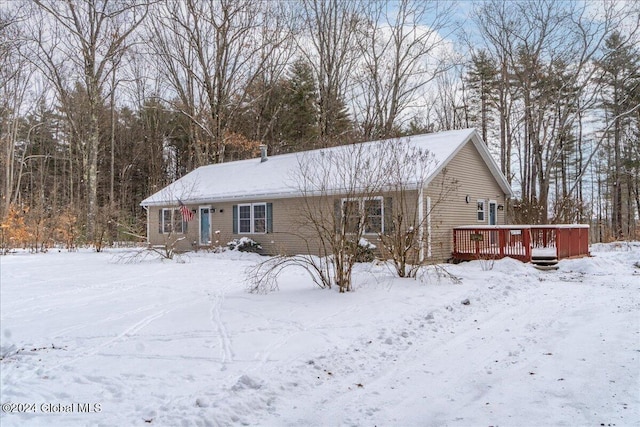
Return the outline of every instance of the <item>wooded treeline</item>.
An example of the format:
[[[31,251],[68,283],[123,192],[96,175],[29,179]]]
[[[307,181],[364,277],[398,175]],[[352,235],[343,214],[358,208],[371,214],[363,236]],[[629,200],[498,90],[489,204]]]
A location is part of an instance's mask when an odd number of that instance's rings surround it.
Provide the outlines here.
[[[640,7],[634,2],[544,0],[527,2],[482,1],[459,4],[426,0],[309,0],[287,1],[224,0],[35,0],[0,4],[0,103],[2,247],[25,245],[37,250],[54,242],[100,244],[128,238],[126,233],[144,234],[145,213],[138,202],[198,166],[256,156],[259,144],[267,144],[271,155],[352,142],[469,127],[477,127],[518,195],[509,207],[513,223],[590,222],[596,239],[639,238],[640,188]]]

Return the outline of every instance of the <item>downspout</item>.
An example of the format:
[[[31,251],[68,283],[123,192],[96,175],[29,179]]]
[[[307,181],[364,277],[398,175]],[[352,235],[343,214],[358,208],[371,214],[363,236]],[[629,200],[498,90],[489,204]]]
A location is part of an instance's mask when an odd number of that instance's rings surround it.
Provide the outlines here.
[[[419,231],[418,229],[419,249],[419,262],[421,263],[425,260],[424,253],[424,195],[423,193],[425,188],[421,187],[418,190],[418,223]]]
[[[146,238],[147,244],[148,246],[150,243],[150,233],[149,235],[150,227],[150,219],[149,215],[150,215],[148,206],[143,206],[147,214],[146,234]]]
[[[432,257],[432,244],[431,221],[431,197],[427,195],[427,201],[426,199],[427,207],[426,219],[427,225],[427,257],[430,258]]]

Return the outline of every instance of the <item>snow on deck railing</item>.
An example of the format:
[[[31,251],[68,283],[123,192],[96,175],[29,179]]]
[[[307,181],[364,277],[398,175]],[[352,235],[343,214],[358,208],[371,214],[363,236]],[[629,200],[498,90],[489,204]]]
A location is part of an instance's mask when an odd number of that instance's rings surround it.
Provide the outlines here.
[[[459,260],[511,257],[526,262],[531,261],[532,256],[554,256],[558,259],[580,256],[588,256],[589,226],[582,224],[556,224],[552,225],[518,225],[464,226],[453,228],[453,258]]]

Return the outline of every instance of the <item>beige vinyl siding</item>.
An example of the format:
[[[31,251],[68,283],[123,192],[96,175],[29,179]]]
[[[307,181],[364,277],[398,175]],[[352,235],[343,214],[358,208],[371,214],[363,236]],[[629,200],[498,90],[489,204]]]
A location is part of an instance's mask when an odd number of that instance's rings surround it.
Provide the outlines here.
[[[225,241],[246,236],[261,244],[263,248],[263,253],[272,255],[279,254],[317,253],[317,245],[310,239],[306,240],[302,237],[305,233],[299,220],[299,215],[302,199],[278,199],[270,200],[267,199],[263,200],[255,200],[239,203],[232,203],[224,204],[225,213],[228,215],[223,218],[219,228],[225,232],[229,239]],[[233,205],[248,203],[259,203],[261,202],[272,203],[273,217],[272,222],[274,230],[270,233],[259,233],[253,234],[241,233],[233,234]]]
[[[187,223],[187,233],[159,233],[159,213],[163,208],[168,209],[178,209],[178,206],[154,207],[148,207],[148,214],[149,222],[148,233],[149,243],[152,245],[169,245],[173,244],[178,251],[186,251],[194,249],[193,243],[198,241],[198,231],[199,223],[198,219],[197,206],[186,205],[191,209],[196,209],[195,219]]]
[[[262,199],[237,202],[212,203],[196,205],[186,205],[191,209],[196,209],[195,219],[188,223],[187,235],[179,234],[168,235],[158,233],[158,212],[162,207],[149,207],[150,224],[149,229],[149,242],[153,245],[164,245],[170,240],[180,239],[176,244],[176,248],[181,251],[189,251],[198,247],[200,222],[198,206],[206,205],[211,207],[210,220],[212,246],[226,246],[229,241],[242,237],[248,237],[260,244],[263,248],[262,254],[294,254],[311,252],[318,253],[318,244],[314,242],[309,232],[304,230],[300,220],[300,211],[302,204],[302,199]],[[273,232],[267,233],[233,233],[233,206],[253,203],[272,203],[273,215]]]
[[[490,200],[496,201],[497,205],[505,205],[505,194],[491,173],[488,167],[471,141],[463,146],[455,157],[448,163],[446,167],[428,186],[425,196],[431,196],[432,257],[434,261],[444,261],[451,257],[453,242],[452,229],[457,226],[468,225],[488,225],[488,204]],[[477,200],[485,200],[486,204],[485,219],[481,223],[477,219]],[[505,224],[505,211],[497,210],[497,224]],[[447,188],[455,187],[452,191],[445,195]],[[464,199],[469,195],[469,203]]]

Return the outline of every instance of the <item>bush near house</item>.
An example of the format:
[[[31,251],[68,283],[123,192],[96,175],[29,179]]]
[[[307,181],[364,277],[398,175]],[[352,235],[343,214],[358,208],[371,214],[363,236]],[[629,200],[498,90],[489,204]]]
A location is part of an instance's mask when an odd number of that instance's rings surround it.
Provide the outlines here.
[[[262,250],[262,246],[255,241],[247,237],[241,237],[243,238],[233,240],[227,243],[227,247],[231,250],[234,250],[242,252],[248,252],[257,253]]]

